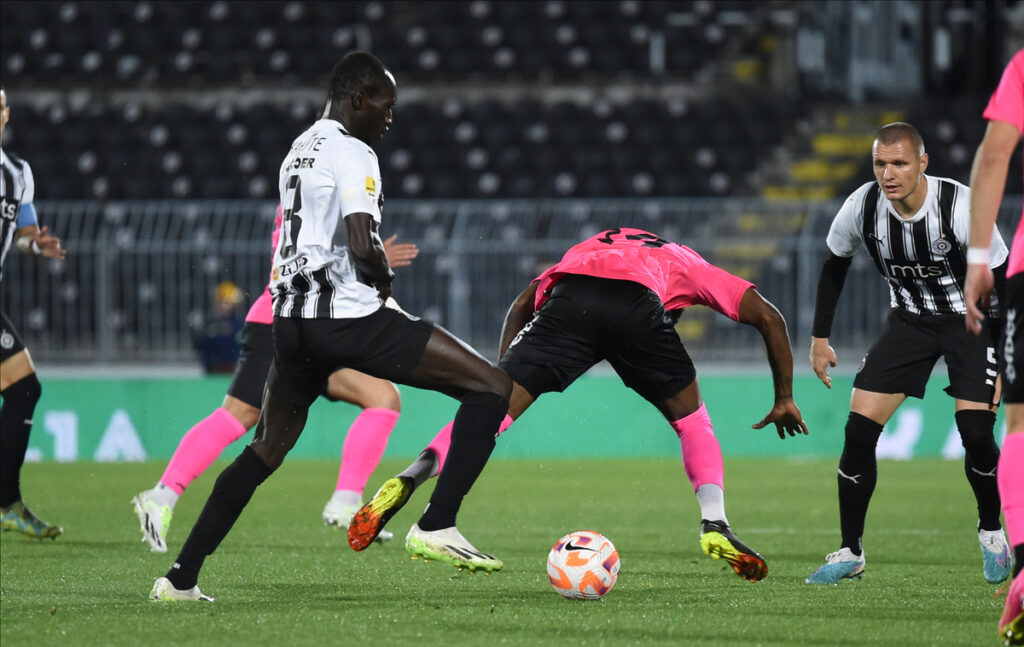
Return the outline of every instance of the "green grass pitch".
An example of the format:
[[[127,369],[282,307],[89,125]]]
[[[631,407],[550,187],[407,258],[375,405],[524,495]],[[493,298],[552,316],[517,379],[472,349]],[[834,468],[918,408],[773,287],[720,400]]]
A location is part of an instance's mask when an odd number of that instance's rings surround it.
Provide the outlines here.
[[[158,604],[146,600],[153,581],[169,568],[224,463],[218,463],[185,494],[174,513],[167,554],[152,554],[143,542],[128,499],[157,480],[164,464],[28,464],[22,473],[26,500],[42,517],[64,525],[63,537],[43,543],[6,532],[0,540],[0,643],[7,647],[22,645],[671,645],[994,645],[1002,600],[982,577],[973,498],[959,463],[934,460],[882,463],[866,534],[867,570],[863,579],[825,587],[804,585],[804,578],[839,544],[834,460],[726,459],[726,498],[730,521],[739,536],[765,556],[771,572],[762,583],[742,582],[724,563],[704,557],[697,543],[699,511],[679,460],[492,460],[464,504],[458,526],[477,547],[502,557],[506,569],[491,576],[461,573],[447,565],[410,560],[401,543],[425,504],[433,484],[429,482],[389,524],[397,539],[359,554],[348,549],[344,533],[324,527],[319,516],[336,478],[336,462],[289,460],[256,494],[230,535],[207,562],[199,584],[215,603]],[[551,590],[544,567],[547,550],[562,533],[579,529],[595,529],[613,540],[623,562],[618,584],[602,601],[567,601]],[[370,481],[370,492],[405,463],[384,461]]]

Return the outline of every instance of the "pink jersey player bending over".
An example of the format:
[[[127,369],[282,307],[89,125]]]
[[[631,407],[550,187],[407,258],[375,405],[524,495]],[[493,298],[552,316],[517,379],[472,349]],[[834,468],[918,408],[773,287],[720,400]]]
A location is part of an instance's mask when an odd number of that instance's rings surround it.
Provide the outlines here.
[[[760,554],[742,543],[731,530],[725,513],[722,454],[699,390],[695,367],[673,326],[684,308],[703,304],[729,318],[756,327],[763,337],[773,375],[774,403],[767,415],[752,427],[758,430],[773,422],[780,437],[808,432],[792,396],[792,355],[785,321],[777,309],[757,292],[754,285],[711,264],[690,249],[642,230],[622,228],[604,231],[570,248],[560,262],[537,277],[518,297],[509,309],[502,329],[499,364],[514,380],[509,410],[500,430],[509,427],[542,393],[562,391],[596,363],[606,359],[626,384],[661,411],[680,440],[684,468],[701,507],[700,544],[705,554],[727,560],[737,574],[751,582],[765,578],[769,569]],[[373,499],[356,513],[349,527],[349,543],[356,551],[367,547],[418,486],[443,468],[451,426],[447,425],[408,469],[385,482]],[[412,555],[459,565],[459,556],[440,553],[418,543],[414,525],[405,544]]]

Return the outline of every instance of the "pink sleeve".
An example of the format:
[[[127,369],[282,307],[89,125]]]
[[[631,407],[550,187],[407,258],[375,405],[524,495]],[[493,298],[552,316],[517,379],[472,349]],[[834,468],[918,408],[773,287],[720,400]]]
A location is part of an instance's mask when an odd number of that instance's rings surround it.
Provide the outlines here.
[[[1006,122],[1017,128],[1018,132],[1024,134],[1024,49],[1021,49],[1009,62],[996,89],[993,93],[986,109],[983,114],[985,119]]]
[[[267,285],[261,294],[252,304],[246,316],[245,321],[264,324],[271,324],[273,320],[272,298],[269,291],[269,285]]]
[[[756,285],[705,261],[703,265],[693,268],[688,278],[695,284],[695,302],[702,304],[736,321],[739,321],[739,313],[740,303],[747,290]]]

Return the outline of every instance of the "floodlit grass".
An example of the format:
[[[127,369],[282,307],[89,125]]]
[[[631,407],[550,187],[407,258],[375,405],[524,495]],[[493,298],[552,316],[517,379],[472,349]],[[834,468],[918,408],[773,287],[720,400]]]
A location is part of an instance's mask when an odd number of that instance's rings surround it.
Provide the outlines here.
[[[490,576],[461,573],[443,564],[409,560],[401,541],[427,501],[430,483],[388,525],[398,535],[392,543],[356,554],[348,548],[344,533],[323,527],[319,515],[334,483],[337,465],[327,461],[288,461],[257,493],[230,535],[206,564],[199,585],[216,603],[157,604],[145,599],[154,579],[168,570],[224,462],[195,483],[176,508],[167,555],[149,553],[128,500],[157,479],[164,464],[29,464],[22,474],[27,503],[42,517],[64,525],[63,537],[42,543],[6,532],[0,541],[0,641],[4,645],[462,645],[993,645],[1002,602],[982,577],[973,500],[960,464],[935,460],[882,463],[865,542],[868,561],[864,580],[819,588],[802,581],[839,544],[834,460],[726,459],[726,483],[729,518],[739,537],[763,553],[771,571],[766,581],[750,584],[737,577],[724,564],[701,555],[697,539],[699,512],[679,460],[492,460],[464,505],[458,526],[477,547],[502,557],[506,570]],[[548,585],[544,565],[548,548],[562,533],[589,528],[607,535],[619,550],[623,568],[617,585],[601,602],[564,601]],[[386,460],[371,479],[371,489],[405,464]]]

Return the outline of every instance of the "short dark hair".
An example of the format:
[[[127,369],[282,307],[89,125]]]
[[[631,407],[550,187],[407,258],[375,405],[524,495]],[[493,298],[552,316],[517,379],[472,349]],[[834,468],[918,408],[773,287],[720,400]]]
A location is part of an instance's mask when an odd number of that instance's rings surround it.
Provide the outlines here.
[[[923,139],[918,130],[911,124],[904,122],[893,122],[882,127],[878,132],[875,139],[878,144],[891,145],[899,141],[908,140],[918,151],[918,155],[921,156],[925,154],[925,148]]]
[[[334,67],[331,73],[328,90],[328,100],[346,97],[357,91],[361,90],[371,98],[377,95],[390,81],[384,64],[375,56],[367,52],[354,52],[347,55],[338,63]]]

